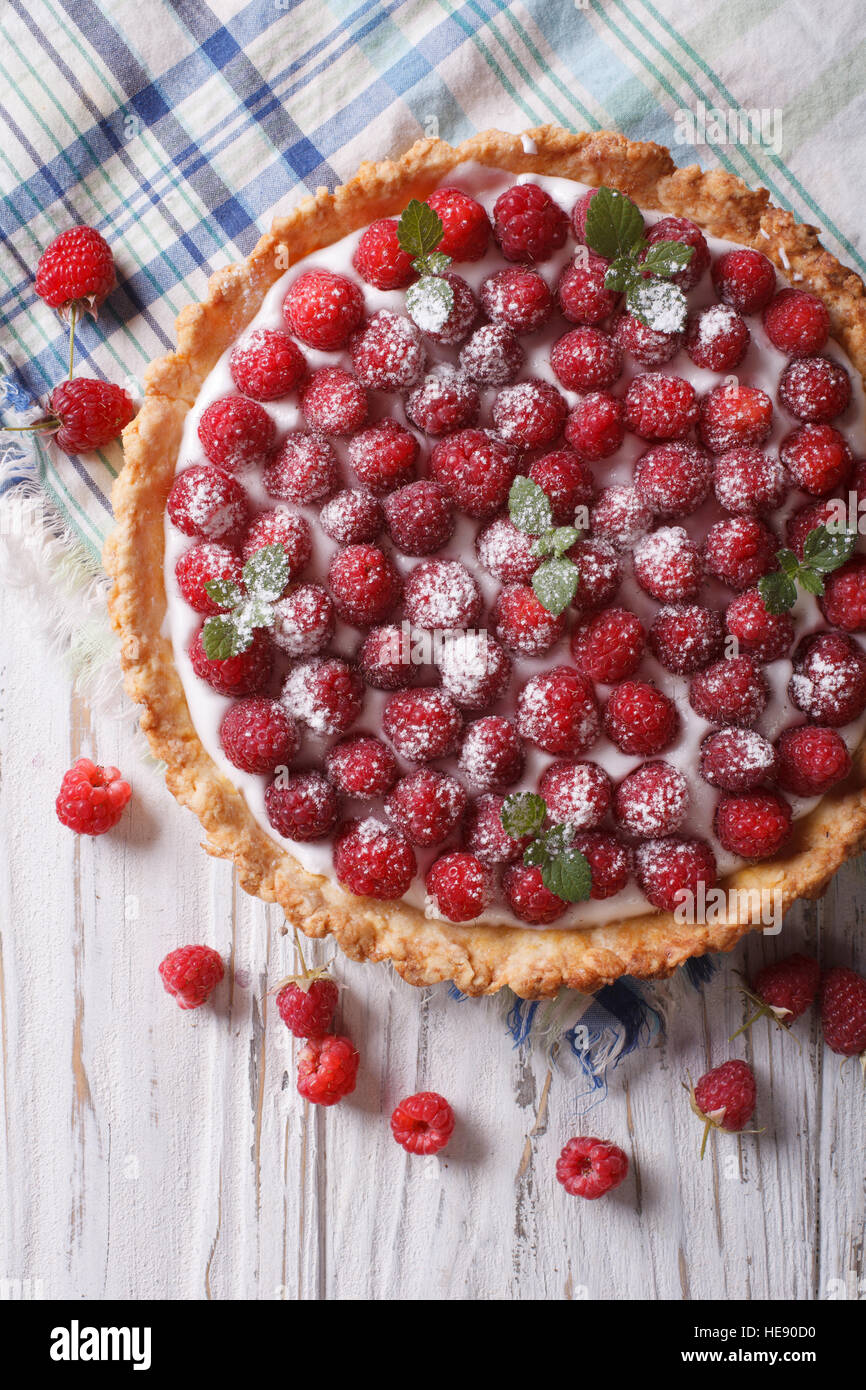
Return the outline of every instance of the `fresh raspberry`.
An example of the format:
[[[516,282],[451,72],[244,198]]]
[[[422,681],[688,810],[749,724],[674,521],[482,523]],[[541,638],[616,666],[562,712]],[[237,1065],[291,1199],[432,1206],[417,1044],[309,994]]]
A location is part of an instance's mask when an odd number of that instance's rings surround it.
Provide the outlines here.
[[[693,248],[693,254],[688,264],[670,279],[684,291],[688,291],[696,285],[710,264],[710,252],[703,234],[697,225],[687,219],[671,216],[661,219],[648,229],[646,236],[647,249],[663,241],[676,241]]]
[[[714,304],[690,316],[685,338],[685,350],[693,362],[700,368],[716,372],[732,371],[744,358],[750,342],[750,333],[744,321],[734,309],[724,304]]]
[[[612,313],[616,304],[616,295],[605,286],[605,278],[609,262],[590,250],[581,260],[576,261],[564,269],[558,282],[557,291],[561,312],[566,319],[575,324],[596,325]]]
[[[131,786],[122,779],[118,768],[98,766],[86,758],[79,758],[70,770],[64,774],[55,805],[56,813],[61,823],[79,834],[97,836],[107,832],[117,824],[131,795]]]
[[[605,540],[618,551],[631,551],[639,539],[649,530],[653,520],[652,511],[633,487],[611,486],[601,489],[590,516],[591,531],[596,539]]]
[[[568,410],[567,404],[559,391],[552,384],[539,380],[527,380],[502,389],[495,397],[492,408],[493,421],[501,437],[509,444],[520,449],[540,448],[549,445],[561,434]]]
[[[319,513],[319,524],[327,536],[342,545],[370,542],[376,539],[384,525],[384,514],[380,502],[368,491],[361,489],[349,489],[337,493],[326,502]]]
[[[648,633],[649,648],[663,667],[673,674],[689,675],[700,669],[720,655],[723,643],[723,626],[719,615],[715,610],[695,604],[665,605],[656,614]]]
[[[642,660],[646,638],[643,626],[635,614],[626,609],[613,607],[586,619],[572,634],[571,643],[572,658],[579,670],[596,682],[612,684],[634,674]]]
[[[255,330],[237,343],[230,354],[229,369],[235,385],[245,396],[257,401],[271,401],[285,396],[300,386],[306,375],[307,365],[303,354],[290,336],[281,330],[264,328]]]
[[[476,329],[461,349],[459,357],[459,365],[463,372],[480,386],[502,387],[514,381],[523,368],[525,357],[523,349],[510,328],[501,323],[487,323]]]
[[[809,423],[787,435],[780,445],[780,459],[796,485],[814,496],[823,497],[832,492],[849,478],[854,463],[852,451],[844,437],[830,425]]]
[[[529,477],[545,491],[551,504],[553,520],[556,525],[573,525],[577,507],[591,504],[594,493],[594,479],[591,471],[575,452],[567,448],[560,448],[535,460],[529,470]]]
[[[449,756],[457,749],[463,726],[463,719],[457,706],[448,694],[434,687],[397,692],[388,699],[383,712],[383,728],[399,754],[411,762],[426,762]]]
[[[714,261],[712,268],[712,277],[714,288],[721,301],[737,310],[740,314],[754,314],[763,309],[775,292],[776,286],[776,275],[774,267],[767,257],[758,251],[744,248],[739,248],[723,254]]]
[[[436,250],[456,261],[476,261],[482,259],[487,250],[492,232],[490,221],[484,208],[480,203],[462,190],[447,185],[433,191],[426,201],[442,221],[443,233]]]
[[[730,1132],[741,1132],[753,1115],[756,1101],[756,1086],[754,1076],[749,1066],[741,1060],[731,1060],[701,1076],[694,1089],[694,1104],[697,1111],[706,1122],[704,1144],[710,1127],[722,1128]]]
[[[224,977],[224,965],[219,953],[210,947],[199,945],[189,945],[170,952],[159,965],[159,973],[166,992],[175,998],[180,1008],[186,1010],[197,1008],[204,1004],[214,989]]]
[[[374,628],[367,634],[358,654],[358,661],[362,674],[368,685],[376,689],[387,690],[401,689],[409,685],[414,678],[415,668],[412,663],[412,645],[408,631],[393,625]]]
[[[314,976],[302,981],[292,980],[279,990],[276,996],[276,1006],[282,1021],[294,1036],[302,1038],[321,1037],[329,1032],[331,1021],[338,1002],[338,989],[336,983],[328,977]]]
[[[659,373],[637,375],[631,382],[625,396],[625,419],[627,428],[644,439],[677,439],[686,434],[698,420],[698,404],[694,387],[683,378]]]
[[[358,671],[341,659],[316,657],[295,667],[285,681],[280,699],[283,705],[291,715],[317,735],[344,733],[354,724],[360,714],[364,699],[364,683]]]
[[[490,869],[477,857],[464,851],[454,851],[437,859],[428,871],[425,880],[426,891],[435,912],[440,916],[452,922],[465,922],[475,919],[489,906],[493,896],[493,885]]]
[[[723,848],[742,858],[760,860],[774,857],[780,852],[790,837],[792,826],[792,814],[790,805],[780,794],[767,790],[756,790],[738,794],[724,793],[717,804],[713,824],[715,834]]]
[[[371,390],[400,391],[412,389],[422,378],[426,360],[426,352],[418,329],[407,317],[383,309],[373,315],[363,329],[353,336],[351,343],[352,364],[358,380]]]
[[[493,274],[482,283],[479,293],[482,307],[493,323],[505,326],[518,336],[533,333],[547,323],[553,313],[554,297],[546,281],[535,271],[522,268],[507,268]]]
[[[391,1129],[395,1139],[408,1153],[428,1155],[434,1154],[447,1145],[453,1131],[455,1122],[452,1107],[442,1096],[432,1092],[422,1092],[404,1099],[394,1110],[391,1117]]]
[[[788,694],[794,705],[815,722],[837,728],[858,718],[866,708],[866,655],[849,637],[834,633],[821,633],[805,639],[794,654],[794,670],[788,686]]]
[[[567,442],[586,460],[595,461],[609,457],[619,449],[625,436],[624,406],[622,400],[607,393],[599,392],[586,394],[568,415],[564,429]]]
[[[704,563],[709,573],[733,589],[742,590],[753,586],[759,578],[777,568],[776,554],[779,539],[760,519],[749,517],[734,517],[717,522],[708,530],[704,544]]]
[[[777,754],[772,744],[754,730],[736,727],[725,727],[707,736],[701,745],[700,770],[702,777],[711,785],[724,791],[737,793],[754,790],[763,784],[774,780],[778,764]]]
[[[801,421],[815,423],[827,422],[846,410],[851,398],[851,384],[849,374],[843,365],[829,358],[817,356],[798,359],[790,363],[780,379],[779,397],[788,412]]]
[[[425,307],[414,306],[413,314],[416,322],[426,337],[447,346],[455,346],[467,337],[478,316],[479,310],[478,302],[471,288],[463,278],[447,271],[441,278],[451,287],[453,298],[452,307],[443,325],[439,322],[440,310],[438,301],[430,307],[432,313],[425,312]]]
[[[553,371],[559,381],[567,390],[576,391],[604,390],[612,386],[622,373],[623,361],[622,349],[609,335],[596,328],[584,326],[575,328],[556,341],[551,350],[550,360]]]
[[[529,656],[541,656],[558,642],[565,632],[566,622],[564,615],[555,616],[542,604],[531,587],[527,585],[513,584],[500,590],[491,613],[492,627],[499,640],[508,651]]]
[[[502,880],[502,889],[511,912],[520,920],[531,925],[547,925],[558,919],[568,908],[568,903],[544,887],[540,868],[514,864],[505,869]]]
[[[787,654],[793,645],[795,632],[792,618],[787,613],[775,614],[769,613],[758,588],[751,588],[739,594],[728,606],[725,613],[725,622],[727,630],[737,641],[740,651],[763,663],[776,660]]]
[[[330,565],[328,579],[338,616],[344,621],[358,627],[370,626],[382,621],[400,600],[402,589],[402,580],[390,557],[376,546],[367,544],[347,547],[337,552]]]
[[[515,527],[507,514],[502,514],[482,528],[476,537],[475,548],[479,564],[489,573],[502,582],[528,582],[540,563],[540,558],[532,553],[533,538]]]
[[[528,679],[518,698],[516,721],[520,735],[541,749],[555,755],[580,755],[589,749],[599,735],[600,717],[591,680],[567,666],[559,666]]]
[[[265,547],[275,544],[282,545],[289,568],[289,582],[295,579],[310,561],[312,554],[312,535],[310,525],[303,516],[282,509],[259,513],[248,528],[242,547],[242,556],[244,561]]]
[[[602,821],[610,808],[612,797],[612,785],[609,776],[598,764],[588,761],[558,760],[547,767],[538,784],[539,793],[546,803],[549,815],[556,823],[566,823],[578,831],[595,829]]]
[[[385,499],[384,510],[389,534],[395,547],[405,554],[413,556],[424,556],[439,550],[450,540],[456,525],[453,507],[446,491],[439,483],[422,478],[399,489]]]
[[[784,959],[763,967],[751,982],[751,991],[777,1018],[781,1016],[786,1025],[802,1015],[814,1001],[820,985],[821,973],[818,961],[801,953],[794,953]]]
[[[409,396],[406,403],[406,412],[409,419],[415,426],[431,436],[438,437],[476,423],[480,409],[480,396],[477,388],[470,377],[446,364],[436,367]]]
[[[437,660],[443,687],[464,711],[481,711],[490,708],[503,695],[511,677],[511,662],[503,649],[485,629],[479,632],[457,632],[443,644]]]
[[[694,711],[702,718],[713,724],[731,724],[748,727],[754,724],[765,708],[769,697],[769,687],[761,669],[754,657],[743,655],[719,660],[695,675],[690,682],[689,700]]]
[[[262,629],[255,630],[250,646],[236,656],[223,659],[210,659],[206,656],[202,642],[202,630],[200,627],[192,638],[188,651],[194,673],[220,694],[240,698],[258,693],[268,683],[273,665],[273,646],[266,631]]]
[[[612,546],[603,539],[580,539],[567,552],[568,557],[578,569],[579,580],[573,606],[581,615],[606,606],[616,597],[622,578],[622,565]]]
[[[470,627],[480,615],[482,602],[480,590],[472,575],[460,561],[435,559],[421,562],[411,571],[405,586],[404,607],[406,615],[414,625],[431,630],[444,630]]]
[[[136,412],[131,398],[123,388],[105,381],[87,378],[75,378],[61,383],[53,389],[48,398],[49,415],[53,440],[63,452],[73,455],[101,448],[113,440],[132,419]]]
[[[88,226],[75,226],[60,233],[41,254],[37,263],[35,282],[36,293],[48,306],[64,311],[74,305],[94,315],[115,285],[115,270],[111,249],[100,232]]]
[[[516,840],[507,833],[501,823],[501,811],[504,804],[504,796],[490,794],[481,796],[470,808],[466,816],[464,837],[467,848],[485,863],[493,865],[511,862],[521,857],[531,840],[531,834]]]
[[[776,511],[782,504],[787,493],[788,485],[784,469],[778,459],[753,447],[738,447],[729,450],[716,459],[714,467],[713,485],[716,498],[725,511],[732,514],[751,515]]]
[[[616,790],[614,808],[617,821],[626,832],[641,838],[656,838],[668,835],[681,827],[689,809],[690,799],[687,781],[678,769],[663,761],[651,761],[643,764],[625,777]]]
[[[336,793],[330,782],[317,771],[291,774],[269,784],[265,793],[265,809],[271,825],[281,835],[290,840],[301,842],[311,842],[329,835],[337,821],[339,805]]]
[[[569,224],[566,214],[539,185],[528,183],[513,185],[498,197],[494,206],[494,235],[506,260],[529,263],[546,260],[565,243]]]
[[[431,453],[430,468],[433,478],[444,487],[458,509],[483,521],[492,516],[505,505],[517,468],[517,458],[505,444],[492,438],[481,429],[463,430],[438,443]]]
[[[604,900],[619,893],[628,883],[632,870],[632,856],[629,847],[614,834],[603,831],[578,832],[571,844],[586,858],[590,868],[592,884],[590,896],[593,900]]]
[[[423,847],[439,846],[455,832],[466,807],[466,792],[457,779],[443,772],[422,768],[400,778],[384,802],[386,814],[404,833],[412,844]]]
[[[167,499],[167,512],[172,523],[186,536],[200,536],[212,541],[222,541],[227,544],[239,538],[247,523],[249,512],[246,492],[236,480],[218,469],[205,465],[194,465],[177,475]]]
[[[219,736],[223,750],[231,763],[243,771],[251,773],[272,773],[277,766],[290,764],[300,749],[300,737],[295,723],[278,701],[260,697],[251,697],[231,705],[221,721]]]
[[[602,1196],[622,1183],[628,1174],[628,1158],[621,1148],[609,1142],[590,1137],[581,1136],[570,1139],[563,1149],[556,1163],[556,1177],[568,1193],[592,1200]]]
[[[328,352],[345,348],[351,335],[360,323],[364,312],[364,298],[360,287],[348,277],[323,269],[310,269],[301,273],[289,288],[283,303],[283,313],[290,331],[309,347]]]
[[[704,450],[693,444],[676,442],[654,446],[638,458],[634,467],[634,485],[640,497],[659,515],[665,518],[674,519],[690,515],[707,499],[712,481],[712,464]]]
[[[693,902],[698,896],[702,885],[706,891],[714,887],[717,877],[717,869],[715,856],[710,846],[702,839],[674,835],[641,842],[635,852],[635,869],[640,889],[651,904],[659,910],[671,912],[689,900]]]
[[[827,622],[847,633],[866,631],[866,556],[859,554],[854,556],[838,570],[826,577],[824,594],[818,601]]]
[[[599,189],[590,188],[579,197],[575,203],[571,213],[571,221],[576,240],[580,243],[585,243],[586,237],[586,221],[591,203]],[[620,196],[614,192],[614,197]]]
[[[673,742],[679,730],[680,719],[674,702],[650,683],[627,680],[614,687],[604,711],[604,728],[607,735],[621,752],[651,757],[661,752]]]
[[[788,356],[807,356],[820,351],[824,346],[829,335],[830,323],[829,314],[822,300],[811,293],[791,288],[786,288],[779,291],[763,311],[763,325],[773,345]]]
[[[291,657],[296,658],[318,655],[329,643],[334,633],[336,616],[333,602],[325,589],[319,584],[304,584],[295,588],[273,605],[274,623],[271,631],[275,644]]]
[[[866,1050],[866,979],[852,970],[844,967],[833,967],[823,975],[820,992],[820,1010],[824,1041],[831,1050],[844,1056],[862,1055]]]
[[[719,455],[736,447],[759,447],[769,435],[772,425],[773,407],[770,397],[758,388],[731,382],[714,388],[701,400],[699,430],[702,441],[711,452]]]
[[[401,831],[371,817],[364,820],[347,822],[336,841],[334,855],[334,869],[338,881],[351,892],[360,897],[366,896],[386,901],[399,899],[406,893],[417,871],[416,858],[411,846]]]
[[[321,1037],[309,1039],[299,1056],[297,1086],[299,1094],[306,1100],[314,1104],[330,1106],[338,1103],[355,1090],[360,1055],[348,1036],[327,1034]]]
[[[385,291],[405,288],[415,277],[412,265],[412,256],[400,248],[398,233],[398,221],[393,218],[376,219],[364,231],[358,243],[353,258],[353,266],[363,280],[377,289]]]
[[[265,469],[262,480],[268,496],[274,499],[308,505],[332,495],[339,483],[339,461],[331,444],[321,436],[294,431],[286,437],[278,453]]]
[[[703,566],[699,551],[683,527],[661,527],[637,542],[633,555],[633,565],[635,576],[642,589],[653,598],[665,603],[693,598],[699,591],[703,577]]]
[[[806,539],[810,532],[821,524],[827,526],[838,522],[840,503],[838,499],[823,499],[808,503],[790,514],[786,521],[786,540],[788,547],[794,551],[801,561],[804,557],[804,547]]]
[[[502,716],[487,716],[470,723],[467,727],[460,750],[459,769],[473,788],[481,792],[500,792],[513,785],[521,776],[524,765],[524,751],[522,742],[514,725]]]
[[[363,426],[368,416],[369,404],[365,387],[355,376],[339,367],[323,367],[312,373],[302,394],[301,406],[304,417],[310,428],[326,434],[339,436],[352,434]]]
[[[683,340],[683,332],[668,332],[648,327],[631,313],[623,313],[617,319],[612,330],[615,341],[628,352],[645,368],[657,368],[664,365],[674,357],[681,348]]]
[[[208,615],[213,615],[226,611],[225,606],[218,605],[207,594],[206,585],[213,580],[225,580],[239,585],[242,581],[242,565],[239,556],[234,550],[216,542],[203,542],[192,547],[180,556],[175,567],[175,573],[180,591],[186,601],[195,611]]]
[[[797,796],[807,797],[822,796],[834,786],[848,776],[852,767],[852,760],[844,741],[834,729],[818,726],[805,725],[784,730],[777,741],[778,761],[778,781],[783,790]]]
[[[325,756],[325,767],[328,776],[339,792],[348,796],[365,798],[385,795],[392,787],[398,778],[398,765],[392,750],[385,743],[371,735],[359,734],[345,738],[330,747]]]
[[[392,419],[384,419],[367,427],[351,440],[348,447],[348,458],[351,468],[362,485],[376,496],[381,497],[411,481],[415,475],[420,448],[417,438],[409,429]]]

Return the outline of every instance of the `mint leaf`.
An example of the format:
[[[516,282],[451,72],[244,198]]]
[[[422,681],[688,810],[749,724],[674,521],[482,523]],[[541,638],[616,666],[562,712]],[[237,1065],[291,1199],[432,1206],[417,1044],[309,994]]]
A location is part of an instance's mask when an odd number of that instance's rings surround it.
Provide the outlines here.
[[[646,252],[642,264],[645,271],[657,276],[668,277],[675,274],[689,264],[694,254],[694,248],[678,241],[661,241],[650,246]]]
[[[573,546],[580,537],[580,531],[571,525],[555,528],[550,539],[553,553],[558,559],[569,549]]]
[[[444,229],[441,219],[429,205],[412,198],[398,221],[398,241],[402,250],[413,257],[425,257],[435,249],[442,237]]]
[[[548,890],[569,903],[587,900],[591,896],[592,880],[590,865],[582,853],[575,848],[568,848],[554,858],[550,858],[541,870],[542,881]]]
[[[423,332],[438,332],[445,324],[453,307],[454,295],[452,286],[445,280],[435,275],[425,275],[407,289],[405,298],[406,306],[411,318]]]
[[[539,485],[524,475],[520,475],[513,481],[509,494],[509,511],[511,520],[516,528],[530,535],[540,536],[552,528],[553,522],[552,512],[549,497]]]
[[[809,532],[804,543],[804,564],[823,573],[829,573],[838,568],[849,559],[856,543],[856,535],[847,531],[830,531],[826,525],[819,525]]]
[[[824,581],[822,575],[818,570],[810,568],[804,566],[800,568],[798,579],[801,586],[807,592],[815,596],[821,596],[824,592]]]
[[[687,302],[683,290],[669,281],[651,278],[634,282],[627,291],[626,299],[629,310],[646,326],[659,332],[676,333],[684,329],[687,318]]]
[[[776,553],[776,557],[783,572],[791,578],[795,578],[800,567],[800,562],[795,552],[786,548],[782,548]]]
[[[786,612],[795,604],[797,596],[797,589],[793,579],[781,571],[776,571],[759,579],[757,585],[760,594],[768,613],[776,615]]]
[[[643,235],[644,225],[642,216],[636,205],[624,195],[605,186],[601,186],[590,201],[585,226],[585,240],[592,250],[610,261],[619,256],[628,256],[634,253]]]
[[[518,792],[506,797],[500,812],[501,823],[507,834],[518,840],[527,834],[534,834],[542,827],[547,811],[546,805],[542,797],[534,793]]]
[[[236,656],[250,644],[244,639],[231,615],[207,617],[202,632],[202,644],[205,654],[209,660],[224,660]]]
[[[209,580],[205,585],[205,590],[209,598],[220,607],[233,608],[242,600],[243,592],[240,586],[233,581],[222,579]]]
[[[605,275],[605,287],[613,292],[626,292],[636,282],[643,278],[634,260],[627,258],[619,257],[610,265]]]
[[[575,834],[575,828],[567,822],[560,822],[551,827],[543,837],[543,845],[546,853],[550,858],[555,858],[564,853],[570,846]]]
[[[413,262],[413,268],[421,275],[441,276],[451,263],[451,257],[439,252],[434,252],[426,256],[416,258]]]
[[[267,601],[276,600],[281,595],[290,577],[288,560],[284,546],[279,542],[264,547],[252,554],[243,567],[243,580],[248,595]]]
[[[535,572],[532,579],[532,588],[542,605],[554,616],[561,614],[573,600],[577,589],[578,581],[577,567],[567,558],[555,558],[544,563]]]

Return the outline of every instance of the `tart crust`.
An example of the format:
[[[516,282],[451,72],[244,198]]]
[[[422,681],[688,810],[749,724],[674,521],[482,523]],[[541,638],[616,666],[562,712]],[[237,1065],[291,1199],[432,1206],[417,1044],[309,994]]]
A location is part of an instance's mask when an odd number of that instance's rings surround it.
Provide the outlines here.
[[[309,197],[261,238],[249,259],[211,277],[207,302],[187,306],[177,320],[178,349],[149,367],[143,408],[123,433],[125,464],[112,493],[117,526],[105,545],[104,562],[113,580],[109,610],[120,639],[127,692],[144,709],[140,720],[155,755],[167,764],[166,783],[178,801],[196,813],[207,835],[203,847],[211,855],[232,860],[245,891],[281,905],[290,923],[316,939],[331,933],[354,960],[391,960],[399,975],[416,986],[451,980],[467,995],[491,993],[506,985],[525,998],[549,997],[565,986],[591,993],[620,976],[665,977],[688,957],[732,948],[745,933],[762,923],[745,893],[779,890],[785,911],[800,897],[820,897],[837,868],[866,844],[866,739],[857,747],[850,781],[796,823],[795,838],[784,859],[743,867],[718,885],[740,890],[736,913],[709,924],[678,923],[670,913],[656,912],[586,928],[536,930],[511,925],[458,925],[431,919],[405,904],[355,898],[330,879],[309,873],[259,826],[242,796],[220,772],[196,735],[164,625],[166,607],[163,572],[165,502],[174,477],[184,420],[213,364],[256,314],[267,291],[291,264],[378,218],[399,213],[411,197],[423,198],[459,164],[471,160],[517,174],[533,172],[615,187],[644,207],[690,218],[713,235],[762,250],[787,275],[825,300],[833,333],[862,377],[866,374],[866,293],[861,279],[821,246],[815,231],[727,172],[676,167],[667,149],[607,131],[579,135],[548,125],[528,132],[535,152],[527,153],[522,137],[488,130],[454,147],[437,140],[419,140],[398,160],[364,164],[347,185]]]

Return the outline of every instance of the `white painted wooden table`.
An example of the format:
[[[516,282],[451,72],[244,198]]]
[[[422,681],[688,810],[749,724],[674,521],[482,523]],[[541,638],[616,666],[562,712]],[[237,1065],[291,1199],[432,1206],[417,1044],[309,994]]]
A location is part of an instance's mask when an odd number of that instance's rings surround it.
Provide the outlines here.
[[[704,1163],[696,1161],[699,1130],[679,1081],[730,1055],[726,1039],[743,1018],[732,969],[805,944],[831,961],[866,967],[862,928],[866,891],[862,866],[845,869],[823,903],[798,909],[777,940],[755,938],[674,1018],[665,1041],[625,1060],[594,1110],[529,1046],[513,1051],[497,1000],[452,1002],[444,988],[416,991],[385,968],[336,962],[343,989],[341,1022],[363,1054],[358,1091],[334,1111],[306,1107],[294,1089],[294,1045],[266,992],[292,965],[291,938],[280,934],[281,914],[245,896],[226,865],[203,855],[194,818],[175,805],[133,733],[133,720],[90,719],[41,643],[20,597],[4,594],[0,739],[5,850],[0,890],[3,1138],[0,1276],[47,1297],[217,1299],[593,1299],[814,1298],[863,1296],[865,1096],[857,1064],[844,1067],[801,1025],[802,1049],[763,1023],[731,1050],[753,1062],[758,1078],[760,1135],[712,1140]],[[101,840],[78,839],[55,822],[53,803],[62,770],[81,752],[121,767],[134,783],[134,801],[117,831]],[[612,1138],[629,1150],[633,1168],[626,1184],[602,1203],[570,1199],[554,1180],[554,1164],[563,1141],[580,1130]],[[455,1103],[459,1126],[443,1160],[413,1160],[393,1143],[387,1117],[402,1094],[436,1087]],[[167,950],[191,940],[216,945],[231,965],[211,1007],[185,1014],[164,994],[155,969]]]

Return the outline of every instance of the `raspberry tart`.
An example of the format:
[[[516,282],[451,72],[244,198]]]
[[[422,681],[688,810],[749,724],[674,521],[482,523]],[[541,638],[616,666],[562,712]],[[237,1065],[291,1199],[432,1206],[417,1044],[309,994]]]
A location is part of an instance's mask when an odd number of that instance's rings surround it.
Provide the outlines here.
[[[598,988],[622,975],[665,976],[691,955],[726,949],[765,920],[761,892],[781,908],[823,891],[834,870],[866,841],[863,783],[866,722],[866,562],[856,524],[865,449],[866,302],[862,282],[821,247],[814,232],[726,173],[676,168],[667,150],[607,132],[580,136],[547,126],[520,137],[487,131],[457,147],[422,139],[397,161],[365,165],[345,187],[319,192],[273,226],[246,262],[216,274],[207,300],[180,315],[177,352],[151,365],[143,408],[124,434],[126,462],[114,495],[117,527],[105,548],[128,688],[175,797],[200,817],[209,853],[234,860],[244,889],[276,903],[310,937],[331,933],[353,959],[389,960],[413,984],[450,980],[472,995],[508,986],[527,998]]]

